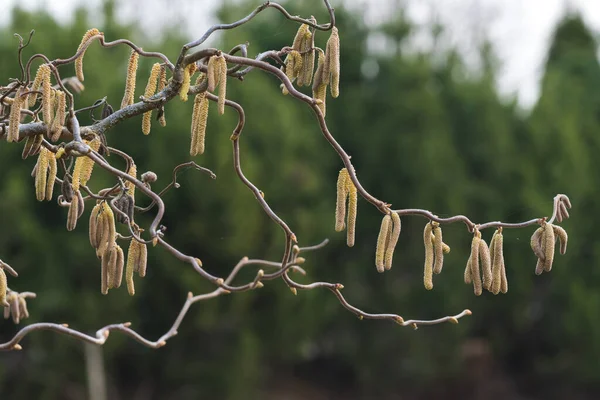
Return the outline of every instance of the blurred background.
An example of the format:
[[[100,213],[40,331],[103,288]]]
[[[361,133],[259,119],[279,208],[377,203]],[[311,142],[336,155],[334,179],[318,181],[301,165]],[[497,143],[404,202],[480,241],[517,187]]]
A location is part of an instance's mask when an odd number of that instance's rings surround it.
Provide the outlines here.
[[[187,315],[177,335],[159,350],[150,350],[115,332],[102,349],[108,399],[563,399],[597,399],[600,392],[600,270],[594,267],[600,251],[597,236],[600,129],[600,67],[597,56],[600,9],[589,2],[537,2],[539,10],[509,2],[464,0],[436,3],[409,1],[334,2],[341,39],[341,96],[327,102],[327,121],[334,136],[350,153],[362,184],[376,196],[400,208],[426,208],[441,216],[465,214],[477,222],[496,220],[515,222],[551,214],[553,195],[566,192],[573,202],[572,217],[563,224],[571,239],[566,256],[557,255],[552,273],[534,276],[536,258],[528,247],[533,228],[504,231],[509,293],[476,297],[462,279],[471,237],[462,225],[444,226],[444,240],[453,248],[431,293],[422,287],[422,217],[405,217],[392,271],[378,275],[372,262],[381,215],[365,201],[359,200],[356,246],[345,247],[345,233],[334,233],[335,183],[341,163],[321,134],[311,110],[296,100],[281,95],[276,79],[258,71],[228,85],[228,97],[244,105],[248,121],[241,141],[243,169],[306,246],[331,238],[325,249],[306,255],[307,277],[296,278],[303,282],[322,280],[344,283],[347,300],[368,312],[395,312],[408,318],[437,318],[470,308],[474,313],[457,325],[446,324],[412,330],[386,322],[357,320],[326,290],[301,291],[295,297],[281,281],[268,282],[262,290],[235,294],[196,304]],[[213,289],[188,267],[159,248],[150,249],[147,278],[136,282],[136,297],[130,297],[124,288],[101,296],[99,265],[87,237],[87,212],[72,234],[65,230],[66,210],[53,203],[37,203],[30,173],[36,160],[21,160],[21,145],[0,144],[0,257],[19,271],[19,279],[8,279],[11,289],[37,292],[38,298],[29,302],[31,317],[21,323],[60,322],[90,334],[108,323],[131,321],[138,332],[154,341],[170,327],[190,290],[197,294]],[[3,82],[19,74],[14,33],[26,36],[31,29],[37,30],[26,56],[41,52],[54,59],[72,56],[85,30],[97,26],[109,40],[125,37],[175,59],[183,43],[200,36],[214,21],[235,22],[261,3],[255,0],[197,2],[193,6],[181,0],[128,3],[103,0],[92,2],[3,2],[0,30],[0,67]],[[217,181],[189,170],[180,176],[181,188],[165,195],[167,239],[181,250],[201,258],[207,271],[223,277],[242,256],[278,260],[282,251],[282,236],[234,174],[229,137],[237,121],[232,112],[220,117],[212,107],[209,116],[206,153],[194,160],[217,173]],[[0,394],[11,399],[87,399],[90,353],[80,341],[50,332],[36,332],[22,341],[24,350],[0,355]],[[150,138],[142,136],[139,116],[110,132],[109,143],[133,155],[140,171],[153,170],[160,176],[156,188],[168,184],[173,166],[190,159],[188,148],[192,102],[172,101],[166,108],[167,128],[154,125]],[[81,108],[104,96],[117,108],[121,101],[129,51],[124,48],[103,49],[93,43],[85,57],[86,90],[76,98]],[[290,45],[298,27],[270,9],[238,29],[215,34],[209,45],[226,49],[250,41],[249,55]],[[328,19],[321,1],[284,1],[291,14]],[[96,189],[110,184],[110,177],[97,169],[90,185]],[[152,60],[140,60],[138,88],[143,88]],[[9,340],[18,329],[9,321],[2,321],[0,340]],[[329,35],[319,33],[315,43],[323,48]],[[256,271],[248,270],[239,281],[252,279]],[[67,67],[62,76],[75,74]]]

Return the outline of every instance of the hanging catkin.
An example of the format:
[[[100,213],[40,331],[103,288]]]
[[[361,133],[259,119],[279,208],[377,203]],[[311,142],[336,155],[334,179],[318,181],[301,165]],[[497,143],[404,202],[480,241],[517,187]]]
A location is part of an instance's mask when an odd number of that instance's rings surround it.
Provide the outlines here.
[[[134,50],[132,50],[129,60],[127,70],[126,81],[125,86],[125,90],[121,105],[121,109],[134,103],[136,80],[138,65],[139,54]]]
[[[148,99],[154,95],[156,91],[159,76],[160,72],[160,63],[155,63],[152,68],[147,84],[144,95],[145,98]],[[142,131],[144,135],[148,135],[150,133],[151,127],[152,110],[143,113],[142,126]]]
[[[94,36],[102,34],[98,29],[94,28],[87,31],[82,38],[81,42],[77,50],[78,53],[83,49],[82,53],[79,55],[75,61],[75,65],[76,75],[80,82],[84,82],[83,65],[83,60],[86,50],[90,43],[88,43],[89,39]]]
[[[434,250],[431,240],[432,229],[433,227],[431,221],[425,225],[423,236],[424,240],[425,253],[424,270],[424,285],[425,289],[429,290],[433,290],[433,282],[432,278],[433,274]]]

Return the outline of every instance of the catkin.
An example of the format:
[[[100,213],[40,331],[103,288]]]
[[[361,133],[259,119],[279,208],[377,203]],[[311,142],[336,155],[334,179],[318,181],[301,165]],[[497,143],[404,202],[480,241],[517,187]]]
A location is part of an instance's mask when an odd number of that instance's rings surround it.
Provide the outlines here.
[[[7,277],[5,272],[3,268],[0,268],[0,304],[4,307],[9,307],[9,303],[6,301],[7,281]]]
[[[386,245],[388,241],[388,237],[390,232],[389,228],[392,221],[391,216],[386,214],[383,218],[382,221],[378,237],[376,251],[376,258],[375,262],[377,270],[380,273],[384,272],[384,263],[385,257]]]
[[[56,109],[51,129],[51,139],[54,143],[60,139],[62,133],[62,129],[65,123],[66,113],[66,96],[64,92],[60,90],[56,91],[55,105]]]
[[[77,220],[79,213],[78,207],[80,202],[76,200],[78,199],[73,199],[70,204],[69,206],[67,220],[67,230],[70,231],[74,230],[76,226]]]
[[[544,272],[551,272],[554,257],[555,247],[555,234],[553,229],[552,224],[546,223],[544,226],[543,238],[544,256]]]
[[[205,139],[209,106],[209,102],[204,92],[195,95],[192,117],[191,138],[190,151],[190,155],[193,156],[204,153],[205,147]]]
[[[124,95],[122,101],[121,105],[121,109],[122,109],[134,103],[137,70],[138,68],[139,53],[132,49],[128,64]]]
[[[324,68],[326,56],[320,48],[319,51],[318,66],[315,75],[312,90],[314,99],[319,100],[317,104],[324,117],[326,114],[326,102],[327,82],[324,78],[327,74]]]
[[[34,106],[36,102],[38,93],[35,93],[40,90],[44,74],[46,73],[44,68],[41,67],[45,66],[48,67],[47,65],[43,64],[38,67],[38,68],[33,82],[30,89],[31,92],[28,97],[28,107],[30,108]]]
[[[121,286],[122,282],[123,271],[124,263],[124,254],[122,249],[119,245],[115,245],[116,251],[116,260],[115,275],[113,279],[113,283],[115,288],[119,288]]]
[[[472,284],[472,279],[471,262],[471,256],[469,256],[464,273],[464,280],[465,284]]]
[[[47,200],[51,200],[53,196],[53,192],[56,179],[57,171],[57,163],[54,152],[48,151],[48,164],[49,164],[45,198]]]
[[[476,229],[472,240],[471,247],[471,273],[475,295],[479,297],[482,293],[482,284],[480,271],[479,250],[480,245],[481,241],[481,233]]]
[[[335,231],[340,232],[345,229],[346,207],[346,200],[348,196],[348,188],[347,182],[350,180],[348,172],[346,168],[342,168],[339,172],[338,176],[337,185],[336,213],[335,224]]]
[[[147,245],[144,243],[139,243],[140,252],[137,269],[138,275],[143,278],[146,274],[147,264]]]
[[[166,87],[167,83],[166,71],[166,67],[165,65],[161,65],[160,73],[158,82],[157,91],[157,92],[161,92]],[[160,112],[159,123],[162,127],[166,127],[166,120],[164,111],[164,107],[161,114]]]
[[[110,280],[111,280],[110,274],[109,263],[109,250],[102,254],[101,261],[101,292],[104,296],[108,293]]]
[[[99,245],[97,249],[97,255],[101,256],[105,253],[107,249],[111,247],[116,241],[116,230],[115,225],[114,214],[111,208],[106,201],[103,201],[101,213],[98,222],[103,224],[102,229],[102,234]]]
[[[90,158],[86,156],[81,156],[76,159],[75,164],[73,171],[73,179],[72,183],[74,191],[78,191],[81,185],[86,185],[90,178],[93,170],[94,165],[94,161]],[[85,143],[89,145],[92,150],[96,151],[100,148],[101,142],[99,138],[100,137],[96,137],[90,141],[83,140]]]
[[[355,231],[357,212],[357,190],[349,176],[346,182],[348,194],[348,206],[347,229],[347,247],[353,247],[355,242]]]
[[[566,231],[561,227],[556,225],[553,225],[554,234],[558,237],[560,244],[560,254],[564,255],[565,254],[567,249],[568,235]]]
[[[392,228],[391,233],[388,240],[386,244],[386,248],[384,258],[384,266],[386,270],[390,270],[392,266],[393,258],[393,254],[398,241],[401,230],[401,221],[399,215],[395,212],[391,213],[392,224]]]
[[[499,294],[502,284],[502,279],[504,266],[503,245],[503,235],[500,227],[496,232],[492,241],[494,246],[493,256],[492,261],[492,294]]]
[[[47,183],[47,175],[49,164],[50,151],[44,147],[42,147],[39,154],[38,159],[36,166],[35,182],[36,194],[36,199],[39,201],[44,201],[46,197]]]
[[[443,249],[442,232],[441,228],[437,222],[434,222],[433,232],[434,238],[434,251],[435,259],[433,273],[437,274],[441,273],[443,266],[443,253],[444,255]]]
[[[485,240],[481,239],[479,246],[479,256],[481,264],[483,283],[483,288],[489,291],[491,287],[492,283],[492,278],[491,257],[490,250]]]
[[[111,246],[103,256],[103,258],[108,258],[107,266],[108,270],[108,280],[107,284],[108,288],[116,288],[117,268],[117,253],[116,244]]]
[[[431,236],[433,227],[431,221],[425,225],[423,236],[424,240],[425,253],[424,272],[424,286],[426,290],[433,290],[433,274],[434,252],[433,246],[431,242]]]
[[[544,228],[540,227],[533,234],[530,241],[530,245],[535,255],[540,259],[544,259],[545,257],[544,251],[542,248],[542,235],[544,231]]]
[[[98,202],[93,208],[90,215],[89,226],[89,235],[90,243],[93,248],[98,248],[99,244],[99,240],[103,233],[98,231],[98,226],[102,224],[98,224],[99,215],[102,209],[102,205]]]
[[[326,69],[327,76],[325,77],[325,81],[330,84],[331,96],[336,99],[339,95],[340,59],[339,61],[340,47],[338,29],[333,27],[329,38],[326,47],[327,68]],[[329,80],[329,74],[331,74],[331,80]]]
[[[20,118],[21,118],[20,114],[23,103],[23,99],[21,95],[23,91],[21,87],[19,87],[16,92],[13,103],[12,103],[9,116],[9,128],[6,140],[9,142],[17,142],[19,138],[19,132]]]
[[[77,52],[81,51],[83,48],[83,51],[80,55],[75,61],[75,65],[76,75],[80,82],[84,82],[83,65],[83,58],[86,50],[89,45],[88,40],[93,36],[101,34],[98,29],[94,28],[89,30],[85,33],[79,46]]]
[[[225,59],[223,56],[219,56],[217,61],[218,61],[219,86],[218,99],[218,114],[224,114],[226,95],[227,81],[227,64]]]
[[[135,293],[135,288],[133,278],[134,273],[136,268],[140,253],[140,249],[137,241],[138,240],[132,239],[129,246],[125,273],[126,275],[126,281],[128,292],[132,297]]]
[[[50,122],[53,116],[52,113],[52,101],[53,89],[51,85],[51,70],[49,65],[44,64],[40,66],[42,77],[41,75],[42,101],[42,113],[44,122],[47,124]]]
[[[126,180],[125,185],[125,186],[127,190],[127,194],[133,199],[135,199],[135,185],[131,182]],[[127,174],[135,179],[137,179],[137,168],[136,164],[132,162]]]
[[[148,99],[154,95],[156,91],[159,76],[160,72],[160,63],[155,63],[152,68],[147,84],[144,95],[145,98]],[[152,110],[143,113],[142,126],[142,131],[144,135],[148,135],[150,132],[151,126]],[[189,88],[189,78],[188,80],[188,90]],[[186,92],[186,101],[187,99],[187,90]]]
[[[297,80],[298,86],[307,86],[311,85],[314,65],[315,52],[313,46],[313,36],[308,25],[303,24],[300,28],[294,41],[294,49],[296,49],[297,43],[296,38],[301,35],[299,42],[299,49],[297,49],[302,55],[302,69],[300,72]],[[310,20],[312,22],[317,22],[312,16]]]
[[[181,100],[185,102],[188,100],[188,93],[190,88],[191,82],[191,77],[196,68],[195,62],[186,66],[183,71],[183,79],[182,84],[180,88],[179,95]]]

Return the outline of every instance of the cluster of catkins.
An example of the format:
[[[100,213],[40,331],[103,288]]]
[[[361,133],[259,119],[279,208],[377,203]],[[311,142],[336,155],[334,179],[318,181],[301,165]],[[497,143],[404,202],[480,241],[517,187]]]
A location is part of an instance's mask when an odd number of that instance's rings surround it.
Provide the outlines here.
[[[337,28],[333,26],[330,37],[327,42],[325,51],[319,48],[314,48],[314,34],[309,25],[303,23],[298,30],[293,42],[292,49],[289,53],[285,61],[285,73],[292,83],[295,81],[299,87],[312,85],[313,98],[317,100],[317,103],[324,117],[326,113],[326,98],[327,86],[330,85],[332,98],[337,98],[339,94],[340,60],[339,61],[340,51],[339,35]],[[315,52],[319,53],[317,64],[317,68],[313,76]],[[288,94],[287,88],[282,83],[282,93]],[[315,19],[311,17],[311,22],[316,23]]]
[[[494,294],[508,293],[508,286],[503,249],[503,228],[499,227],[494,233],[488,247],[477,226],[475,226],[470,253],[464,273],[465,284],[473,285],[475,295],[480,296],[484,289]],[[335,231],[343,231],[347,226],[347,245],[353,247],[355,239],[355,229],[357,210],[357,190],[351,179],[347,169],[343,168],[338,174],[335,227]],[[566,254],[568,235],[562,227],[548,223],[542,218],[540,225],[531,238],[531,247],[538,259],[535,271],[537,275],[551,270],[554,257],[556,240],[560,241],[560,254]],[[424,272],[424,287],[428,290],[433,290],[433,275],[442,273],[444,254],[450,253],[450,248],[443,240],[440,224],[434,220],[425,225],[423,237],[425,251]],[[393,254],[401,232],[401,220],[397,212],[391,211],[383,217],[377,241],[375,263],[378,273],[392,268]],[[568,199],[564,195],[557,204],[556,221],[561,222],[569,217],[567,209],[572,207]]]

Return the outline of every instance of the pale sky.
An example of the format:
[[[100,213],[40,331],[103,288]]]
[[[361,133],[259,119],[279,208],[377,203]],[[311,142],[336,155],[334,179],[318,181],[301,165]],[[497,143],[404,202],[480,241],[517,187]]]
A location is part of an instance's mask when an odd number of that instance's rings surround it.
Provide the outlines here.
[[[549,39],[556,22],[568,9],[579,11],[586,22],[596,33],[600,31],[600,0],[347,0],[343,3],[353,6],[370,5],[371,13],[364,16],[370,23],[384,19],[396,3],[406,4],[409,15],[414,21],[423,23],[437,19],[447,27],[443,41],[458,45],[467,55],[472,52],[479,37],[488,36],[494,44],[496,53],[502,64],[498,84],[502,93],[509,95],[516,93],[522,106],[528,107],[536,101],[538,94],[538,87]],[[139,20],[140,10],[152,16],[141,19],[147,30],[160,25],[162,21],[177,21],[193,38],[201,35],[211,22],[211,13],[220,0],[130,0],[118,1],[120,14],[125,21]],[[46,8],[64,22],[72,17],[73,5],[82,2],[75,0],[0,0],[0,24],[6,23],[9,9],[16,3],[27,9]],[[96,11],[100,0],[86,0],[85,5]],[[418,45],[427,46],[428,42],[417,35],[414,42]],[[333,5],[340,4],[342,0],[332,0]],[[315,0],[315,6],[322,6],[320,0]],[[256,0],[258,6],[263,0]]]

